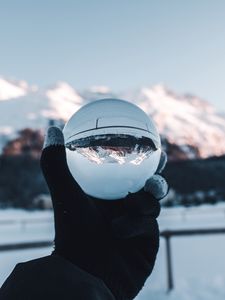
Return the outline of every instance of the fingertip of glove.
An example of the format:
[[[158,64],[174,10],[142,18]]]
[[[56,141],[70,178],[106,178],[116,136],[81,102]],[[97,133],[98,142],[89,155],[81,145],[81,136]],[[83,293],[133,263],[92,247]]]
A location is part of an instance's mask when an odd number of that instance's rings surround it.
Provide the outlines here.
[[[64,137],[62,132],[61,129],[55,126],[52,126],[48,128],[45,138],[43,146],[43,150],[44,149],[50,146],[64,145]]]
[[[154,175],[146,181],[144,188],[145,191],[150,193],[151,194],[158,200],[160,200],[166,196],[168,192],[168,185],[166,180],[160,175],[156,174]]]
[[[40,162],[42,170],[48,169],[53,166],[56,165],[56,160],[58,165],[61,162],[65,163],[65,159],[66,155],[65,152],[64,139],[62,131],[58,127],[52,126],[47,129],[44,143],[40,159]]]

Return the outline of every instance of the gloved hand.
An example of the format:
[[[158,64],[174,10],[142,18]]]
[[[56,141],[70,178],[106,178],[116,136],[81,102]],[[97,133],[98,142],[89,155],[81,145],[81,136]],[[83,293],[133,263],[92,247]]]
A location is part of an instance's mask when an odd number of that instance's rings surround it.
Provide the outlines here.
[[[165,152],[162,152],[159,165],[155,175],[149,178],[145,183],[145,185],[142,189],[135,193],[129,193],[127,197],[125,198],[124,203],[126,214],[112,220],[112,226],[114,234],[119,238],[128,238],[136,236],[146,236],[151,235],[152,230],[152,223],[154,223],[160,212],[160,206],[159,201],[167,195],[168,191],[168,185],[165,179],[159,174],[163,171],[167,161],[167,157]]]
[[[137,295],[147,278],[152,272],[159,246],[159,231],[156,219],[160,212],[159,200],[167,194],[168,187],[164,178],[157,174],[148,179],[142,189],[135,193],[129,193],[126,198],[110,201],[106,201],[89,196],[84,192],[72,176],[67,165],[63,134],[58,127],[50,127],[46,136],[41,158],[41,166],[51,194],[54,209],[55,227],[55,249],[53,253],[64,257],[84,270],[101,279],[111,291],[117,300],[132,299]],[[166,154],[162,155],[157,173],[161,172],[166,162]]]

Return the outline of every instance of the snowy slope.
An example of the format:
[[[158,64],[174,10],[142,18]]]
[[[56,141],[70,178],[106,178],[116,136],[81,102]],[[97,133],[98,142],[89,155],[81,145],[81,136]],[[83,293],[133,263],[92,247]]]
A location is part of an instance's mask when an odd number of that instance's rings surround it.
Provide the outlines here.
[[[84,100],[85,103],[91,101],[106,98],[119,98],[119,95],[115,93],[109,88],[106,86],[93,86],[89,88],[88,88],[83,91],[80,92],[80,94]]]
[[[137,90],[133,90],[116,93],[104,86],[95,86],[85,90],[77,92],[68,84],[64,82],[59,82],[54,86],[43,90],[30,88],[27,83],[22,82],[15,84],[9,82],[0,78],[0,99],[5,100],[0,102],[0,149],[7,138],[12,138],[18,130],[28,127],[45,129],[51,119],[67,121],[72,114],[77,111],[80,107],[88,102],[96,99],[109,98],[121,98],[135,103],[143,109],[147,114],[152,116],[159,130],[160,134],[167,138],[169,142],[177,144],[184,152],[188,150],[187,145],[197,147],[201,157],[206,157],[216,155],[221,155],[225,153],[225,116],[215,110],[213,106],[197,97],[186,95],[179,95],[169,90],[162,85],[158,85],[151,87],[144,87]]]
[[[67,120],[80,106],[82,100],[73,88],[66,83],[60,82],[54,86],[44,91],[39,90],[30,92],[24,96],[15,98],[0,102],[0,135],[4,136],[9,135],[10,137],[14,137],[17,131],[25,128],[42,129],[46,129],[49,123],[49,120]]]
[[[135,300],[148,300],[152,299],[159,300],[224,300],[225,294],[225,275],[224,271],[225,267],[224,253],[225,249],[225,241],[223,233],[216,235],[200,235],[185,237],[173,237],[171,240],[172,262],[174,283],[175,289],[171,292],[167,294],[167,271],[165,241],[162,237],[160,240],[160,246],[153,272],[146,282],[144,287]],[[21,210],[0,210],[0,222],[6,222],[1,224],[0,229],[0,244],[42,240],[44,241],[53,240],[54,236],[53,216],[51,211],[37,212],[28,212]],[[163,208],[158,219],[160,230],[180,228],[186,229],[195,228],[220,228],[225,226],[225,221],[224,217],[225,209],[224,203],[213,206],[208,205],[192,208],[177,207],[168,209]],[[35,249],[0,252],[0,286],[4,281],[17,263],[50,254],[52,250],[51,248],[43,248],[41,249]],[[5,223],[10,219],[12,223]]]
[[[150,88],[143,88],[135,93],[125,94],[130,99],[137,102],[140,107],[148,114],[152,116],[161,134],[165,136],[170,142],[184,147],[186,145],[197,146],[202,157],[206,157],[216,155],[221,155],[225,153],[225,117],[219,114],[212,105],[196,97],[188,95],[178,95],[161,85],[157,85]]]
[[[34,90],[36,88],[34,87],[29,87],[26,81],[22,81],[8,80],[0,76],[0,101],[7,100],[13,98],[19,97],[24,95],[28,93],[30,90]]]

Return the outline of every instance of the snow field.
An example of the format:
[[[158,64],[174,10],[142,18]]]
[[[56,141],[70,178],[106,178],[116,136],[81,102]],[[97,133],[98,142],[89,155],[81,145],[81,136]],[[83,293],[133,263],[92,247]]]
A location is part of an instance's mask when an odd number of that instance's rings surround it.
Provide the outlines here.
[[[147,281],[144,287],[135,300],[148,300],[152,299],[161,300],[225,300],[225,261],[224,257],[225,249],[225,237],[222,233],[216,235],[212,235],[180,237],[172,237],[171,242],[172,256],[173,276],[175,288],[172,292],[167,293],[167,276],[165,242],[164,238],[160,238],[160,249],[157,256],[155,267],[152,274]],[[27,212],[20,210],[8,210],[4,211],[0,211],[0,244],[29,241],[52,240],[54,237],[53,217],[51,212]],[[166,229],[215,228],[225,228],[225,205],[221,204],[214,206],[203,206],[195,208],[179,208],[163,209],[158,220],[161,232]],[[2,284],[17,263],[50,254],[52,250],[50,247],[41,249],[0,252],[0,285]],[[8,219],[14,222],[11,225],[6,223]]]

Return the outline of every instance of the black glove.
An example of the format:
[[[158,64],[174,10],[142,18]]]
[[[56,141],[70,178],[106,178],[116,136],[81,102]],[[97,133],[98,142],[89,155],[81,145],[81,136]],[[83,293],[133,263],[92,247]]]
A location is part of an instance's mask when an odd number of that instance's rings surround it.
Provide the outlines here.
[[[63,134],[57,127],[49,127],[41,157],[41,166],[51,194],[53,204],[55,223],[55,249],[52,253],[62,256],[91,274],[103,280],[117,300],[133,299],[138,293],[153,269],[159,245],[159,231],[156,219],[160,212],[159,200],[166,195],[168,188],[165,180],[158,174],[149,179],[141,190],[135,193],[129,193],[126,198],[110,201],[94,198],[85,193],[71,175],[67,165]],[[165,166],[165,155],[163,155],[160,164],[159,171]]]

